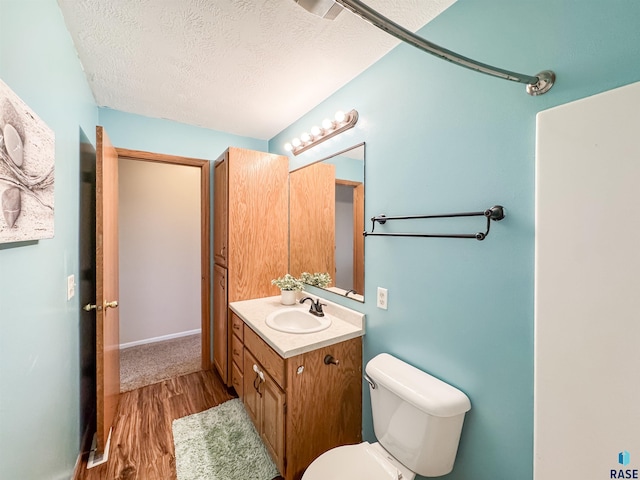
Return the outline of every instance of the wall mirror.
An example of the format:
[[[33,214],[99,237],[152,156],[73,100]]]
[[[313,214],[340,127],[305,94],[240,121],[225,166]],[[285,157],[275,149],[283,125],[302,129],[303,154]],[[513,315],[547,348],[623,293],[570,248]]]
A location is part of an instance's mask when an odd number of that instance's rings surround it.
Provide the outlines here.
[[[290,172],[289,176],[290,194],[289,210],[290,244],[290,273],[298,278],[303,272],[316,273],[328,272],[333,281],[324,289],[363,302],[364,297],[364,184],[365,144],[361,143]]]

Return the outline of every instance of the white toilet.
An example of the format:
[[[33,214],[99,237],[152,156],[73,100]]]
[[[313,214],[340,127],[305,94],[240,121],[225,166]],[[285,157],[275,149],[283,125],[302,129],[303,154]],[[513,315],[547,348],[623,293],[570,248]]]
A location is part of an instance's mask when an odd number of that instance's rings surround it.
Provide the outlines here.
[[[471,407],[468,397],[458,389],[388,354],[383,353],[370,360],[365,368],[370,387],[374,431],[379,443],[370,444],[366,442],[356,445],[341,446],[327,451],[312,462],[303,475],[302,480],[413,480],[417,474],[428,477],[442,476],[452,471],[456,455],[465,414]]]

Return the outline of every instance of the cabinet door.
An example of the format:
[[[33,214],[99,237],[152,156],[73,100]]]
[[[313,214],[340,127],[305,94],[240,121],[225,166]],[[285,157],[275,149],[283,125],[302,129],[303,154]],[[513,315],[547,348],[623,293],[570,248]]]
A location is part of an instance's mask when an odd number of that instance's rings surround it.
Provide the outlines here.
[[[215,165],[214,174],[214,263],[227,267],[228,238],[228,154],[225,154],[225,158]]]
[[[228,153],[228,243],[227,264],[232,276],[229,285],[229,302],[265,297],[278,294],[278,290],[270,281],[288,272],[288,157],[230,147]]]
[[[260,432],[261,412],[261,406],[260,379],[255,369],[259,369],[257,361],[245,347],[244,352],[244,365],[245,371],[243,375],[244,388],[243,389],[243,402],[246,410],[259,433]]]
[[[261,437],[266,447],[273,459],[279,471],[284,473],[285,444],[284,439],[284,413],[286,398],[285,394],[271,377],[265,373],[265,379],[261,387],[262,393],[262,410]]]
[[[214,338],[214,364],[223,381],[227,384],[228,376],[228,331],[227,308],[227,270],[219,265],[214,265],[213,301],[214,305],[214,326],[213,330]]]

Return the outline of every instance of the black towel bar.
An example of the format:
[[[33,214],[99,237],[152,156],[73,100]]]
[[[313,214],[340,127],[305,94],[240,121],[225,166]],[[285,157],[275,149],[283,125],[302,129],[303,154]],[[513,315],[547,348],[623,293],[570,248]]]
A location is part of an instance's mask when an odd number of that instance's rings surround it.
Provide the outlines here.
[[[390,236],[413,237],[442,238],[466,238],[475,239],[480,241],[485,239],[489,235],[491,221],[501,221],[505,216],[504,209],[501,205],[497,205],[485,211],[431,215],[395,216],[387,216],[383,214],[371,218],[372,224],[372,232],[363,232],[363,236]],[[466,217],[472,216],[482,216],[486,217],[487,221],[486,231],[473,234],[432,234],[410,233],[374,233],[375,226],[376,222],[384,225],[387,221],[394,220],[423,219],[443,218]]]

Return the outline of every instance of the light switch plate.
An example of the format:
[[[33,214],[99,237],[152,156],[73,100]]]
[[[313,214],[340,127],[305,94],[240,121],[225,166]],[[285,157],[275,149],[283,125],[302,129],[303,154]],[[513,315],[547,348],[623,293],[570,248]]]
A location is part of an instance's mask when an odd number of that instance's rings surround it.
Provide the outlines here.
[[[67,277],[67,300],[69,300],[73,298],[75,294],[75,276],[72,274]]]

